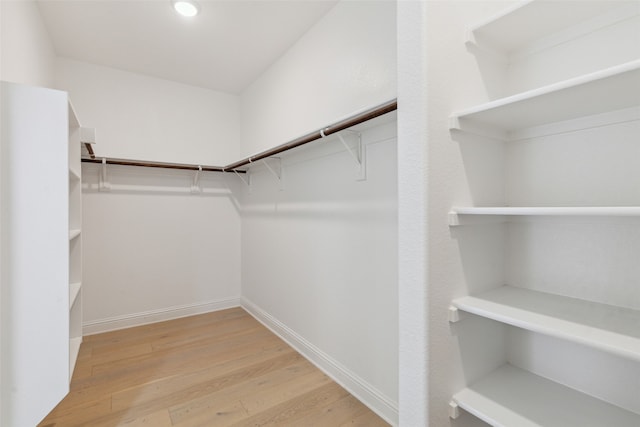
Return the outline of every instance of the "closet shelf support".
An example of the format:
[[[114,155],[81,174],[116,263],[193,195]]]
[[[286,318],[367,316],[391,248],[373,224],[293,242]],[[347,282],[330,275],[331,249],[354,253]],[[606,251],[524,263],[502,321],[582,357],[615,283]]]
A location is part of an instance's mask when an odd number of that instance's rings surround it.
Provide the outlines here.
[[[202,166],[198,165],[198,170],[195,172],[192,185],[191,188],[191,193],[193,194],[197,194],[201,192],[202,190],[200,186],[200,175],[202,171]]]
[[[365,161],[366,157],[365,152],[365,147],[362,143],[361,134],[355,131],[345,130],[337,134],[337,137],[355,162],[356,170],[356,180],[363,181],[361,180],[366,180],[366,168]],[[344,138],[349,134],[350,143]]]
[[[262,162],[269,171],[278,181],[280,190],[283,190],[283,181],[282,177],[283,171],[282,165],[281,158],[277,157],[266,158],[262,159]],[[270,165],[268,160],[272,161],[273,165],[274,166]]]
[[[102,158],[101,165],[102,163],[101,172],[99,178],[99,190],[102,191],[110,191],[111,189],[111,185],[109,181],[108,182],[107,167],[107,160],[106,158]]]
[[[251,187],[251,183],[250,174],[249,170],[245,171],[247,172],[239,171],[234,169],[233,171],[236,176],[250,189]],[[241,176],[245,174],[245,177]]]

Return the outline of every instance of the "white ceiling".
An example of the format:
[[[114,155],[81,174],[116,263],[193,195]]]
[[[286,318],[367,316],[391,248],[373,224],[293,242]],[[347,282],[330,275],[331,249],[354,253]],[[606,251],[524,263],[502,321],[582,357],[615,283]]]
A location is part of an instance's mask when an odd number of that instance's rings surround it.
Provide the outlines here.
[[[337,0],[231,0],[198,0],[201,7],[200,14],[193,18],[185,18],[175,13],[169,0],[39,0],[39,8],[58,55],[65,57],[230,93],[239,93],[251,83],[335,5]]]

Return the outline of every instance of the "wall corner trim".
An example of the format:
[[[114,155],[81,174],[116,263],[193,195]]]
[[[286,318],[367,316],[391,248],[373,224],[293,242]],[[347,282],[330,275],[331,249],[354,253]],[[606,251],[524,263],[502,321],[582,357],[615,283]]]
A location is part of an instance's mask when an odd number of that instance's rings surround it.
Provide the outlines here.
[[[385,396],[378,390],[330,356],[322,351],[267,312],[262,309],[252,302],[243,297],[240,305],[244,309],[261,323],[291,346],[313,364],[343,387],[387,422],[394,426],[398,426],[398,404]]]
[[[83,323],[83,336],[106,332],[148,324],[190,316],[212,312],[240,306],[240,297],[230,297],[230,298],[206,301],[183,305],[163,308],[155,310],[112,317]]]

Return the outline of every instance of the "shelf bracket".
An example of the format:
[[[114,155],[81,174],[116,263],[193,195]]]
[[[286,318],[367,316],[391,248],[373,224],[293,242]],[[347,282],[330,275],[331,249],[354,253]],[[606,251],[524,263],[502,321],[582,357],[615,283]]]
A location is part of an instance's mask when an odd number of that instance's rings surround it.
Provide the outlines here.
[[[355,162],[356,168],[356,180],[361,181],[366,180],[366,149],[362,142],[361,134],[358,132],[346,130],[337,134],[337,137]],[[346,135],[350,135],[351,141],[348,142],[345,138]]]
[[[452,210],[448,214],[448,225],[451,227],[460,226],[461,224],[460,218],[457,212],[456,212]]]
[[[262,159],[262,162],[272,175],[278,180],[279,185],[279,189],[281,192],[284,188],[283,183],[283,170],[282,165],[281,158],[277,157],[266,158]],[[273,166],[269,164],[268,160],[272,160]]]
[[[238,171],[237,170],[233,170],[233,171],[238,178],[250,189],[251,189],[251,184],[250,171],[248,170],[243,174],[238,173]],[[245,175],[245,177],[241,176],[244,175]],[[245,178],[246,176],[246,180]]]
[[[448,309],[448,321],[451,323],[456,323],[460,321],[461,320],[460,311],[457,307],[451,305]]]
[[[453,400],[449,402],[448,409],[449,417],[452,419],[456,419],[460,416],[460,412],[459,405]]]
[[[468,120],[467,118],[456,115],[451,115],[448,119],[448,125],[450,133],[454,133],[459,132],[474,135],[492,140],[505,142],[510,140],[509,134],[508,132],[492,126],[478,123]]]
[[[202,171],[202,166],[198,165],[198,169],[195,173],[191,187],[191,193],[193,194],[197,194],[201,192],[202,190],[200,186],[200,175]]]
[[[106,158],[102,158],[102,165],[101,172],[99,176],[99,190],[102,191],[110,191],[111,189],[111,185],[109,181],[108,180],[107,169],[107,165]]]

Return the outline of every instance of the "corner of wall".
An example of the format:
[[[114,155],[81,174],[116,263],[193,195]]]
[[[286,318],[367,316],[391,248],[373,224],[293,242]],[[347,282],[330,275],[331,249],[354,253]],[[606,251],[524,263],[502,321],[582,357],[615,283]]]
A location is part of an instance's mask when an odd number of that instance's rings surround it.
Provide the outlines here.
[[[56,54],[54,47],[35,1],[1,1],[0,6],[0,80],[10,81],[34,86],[53,87],[54,83],[54,65]]]

